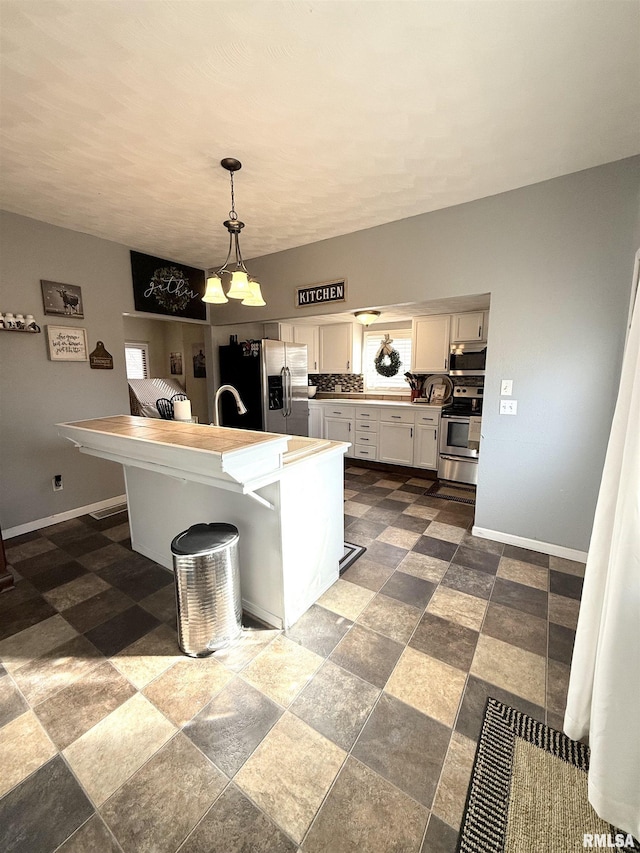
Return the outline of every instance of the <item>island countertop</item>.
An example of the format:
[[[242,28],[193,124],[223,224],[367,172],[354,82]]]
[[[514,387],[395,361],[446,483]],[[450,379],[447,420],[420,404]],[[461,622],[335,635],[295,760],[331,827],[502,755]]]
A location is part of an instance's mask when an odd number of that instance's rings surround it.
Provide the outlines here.
[[[220,480],[243,485],[242,491],[250,491],[257,487],[257,483],[283,471],[284,467],[302,460],[316,453],[331,450],[346,450],[347,445],[327,440],[165,420],[159,420],[127,415],[115,415],[108,417],[58,424],[59,433],[70,440],[84,452],[124,464],[136,464],[140,467],[156,467],[181,471],[183,476],[202,481]]]
[[[172,571],[171,540],[196,522],[223,521],[235,525],[240,532],[239,550],[243,609],[270,625],[287,628],[338,578],[338,566],[344,552],[343,483],[343,457],[349,443],[302,437],[120,415],[57,425],[59,434],[75,444],[80,452],[123,465],[132,549]]]

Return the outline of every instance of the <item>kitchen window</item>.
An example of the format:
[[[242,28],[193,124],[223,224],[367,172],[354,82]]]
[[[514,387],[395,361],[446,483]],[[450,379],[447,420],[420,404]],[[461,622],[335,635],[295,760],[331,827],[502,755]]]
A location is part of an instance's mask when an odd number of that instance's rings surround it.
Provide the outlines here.
[[[389,330],[380,329],[375,331],[365,331],[363,338],[363,363],[364,385],[365,391],[378,392],[402,392],[409,393],[409,387],[404,377],[404,373],[411,370],[411,329]],[[392,377],[386,377],[379,374],[375,367],[374,361],[386,333],[393,341],[392,347],[398,352],[401,361],[398,373]]]
[[[149,371],[148,367],[149,363],[149,345],[145,342],[125,342],[125,358],[127,379],[145,379],[149,378]]]

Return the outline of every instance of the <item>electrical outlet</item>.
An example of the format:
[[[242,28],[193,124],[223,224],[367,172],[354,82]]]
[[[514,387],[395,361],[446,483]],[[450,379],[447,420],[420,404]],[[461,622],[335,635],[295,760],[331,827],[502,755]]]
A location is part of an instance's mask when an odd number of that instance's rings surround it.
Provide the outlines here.
[[[513,387],[513,380],[509,380],[503,379],[501,383],[501,387],[500,394],[502,396],[511,396]]]
[[[52,483],[53,491],[58,491],[63,490],[63,481],[62,474],[56,474],[52,479]]]
[[[335,384],[334,387],[334,392],[337,393],[342,393],[342,385],[338,384]]]
[[[500,414],[509,415],[517,415],[517,401],[513,400],[500,400]]]

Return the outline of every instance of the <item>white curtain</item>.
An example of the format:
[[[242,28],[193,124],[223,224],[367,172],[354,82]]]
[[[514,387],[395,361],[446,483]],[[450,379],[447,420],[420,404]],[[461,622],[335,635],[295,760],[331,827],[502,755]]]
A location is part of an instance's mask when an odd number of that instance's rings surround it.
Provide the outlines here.
[[[591,751],[589,782],[589,801],[599,816],[625,832],[640,838],[640,300],[637,293],[640,251],[636,256],[628,331],[619,390],[605,462],[586,567],[585,578],[571,671],[564,730],[573,739],[588,738]]]

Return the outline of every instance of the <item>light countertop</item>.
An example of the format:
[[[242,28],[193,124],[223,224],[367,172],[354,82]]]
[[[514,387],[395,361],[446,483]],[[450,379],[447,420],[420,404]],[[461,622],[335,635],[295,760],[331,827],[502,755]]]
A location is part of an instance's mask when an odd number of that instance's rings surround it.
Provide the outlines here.
[[[220,454],[243,450],[256,445],[281,441],[285,436],[270,433],[211,426],[204,424],[195,424],[125,415],[121,415],[64,424],[60,426],[149,441],[166,445],[202,450]]]
[[[345,452],[349,444],[321,439],[180,422],[151,419],[127,415],[118,415],[102,418],[58,424],[59,434],[70,440],[84,452],[124,464],[180,472],[180,476],[207,482],[225,480],[247,485],[259,479],[279,477],[284,470],[328,452]]]
[[[362,399],[342,395],[334,397],[314,398],[309,401],[310,403],[327,404],[334,405],[338,403],[347,405],[362,406],[393,407],[409,407],[418,410],[424,408],[434,408],[439,410],[443,407],[438,404],[417,403],[403,400],[396,401],[390,400]]]

